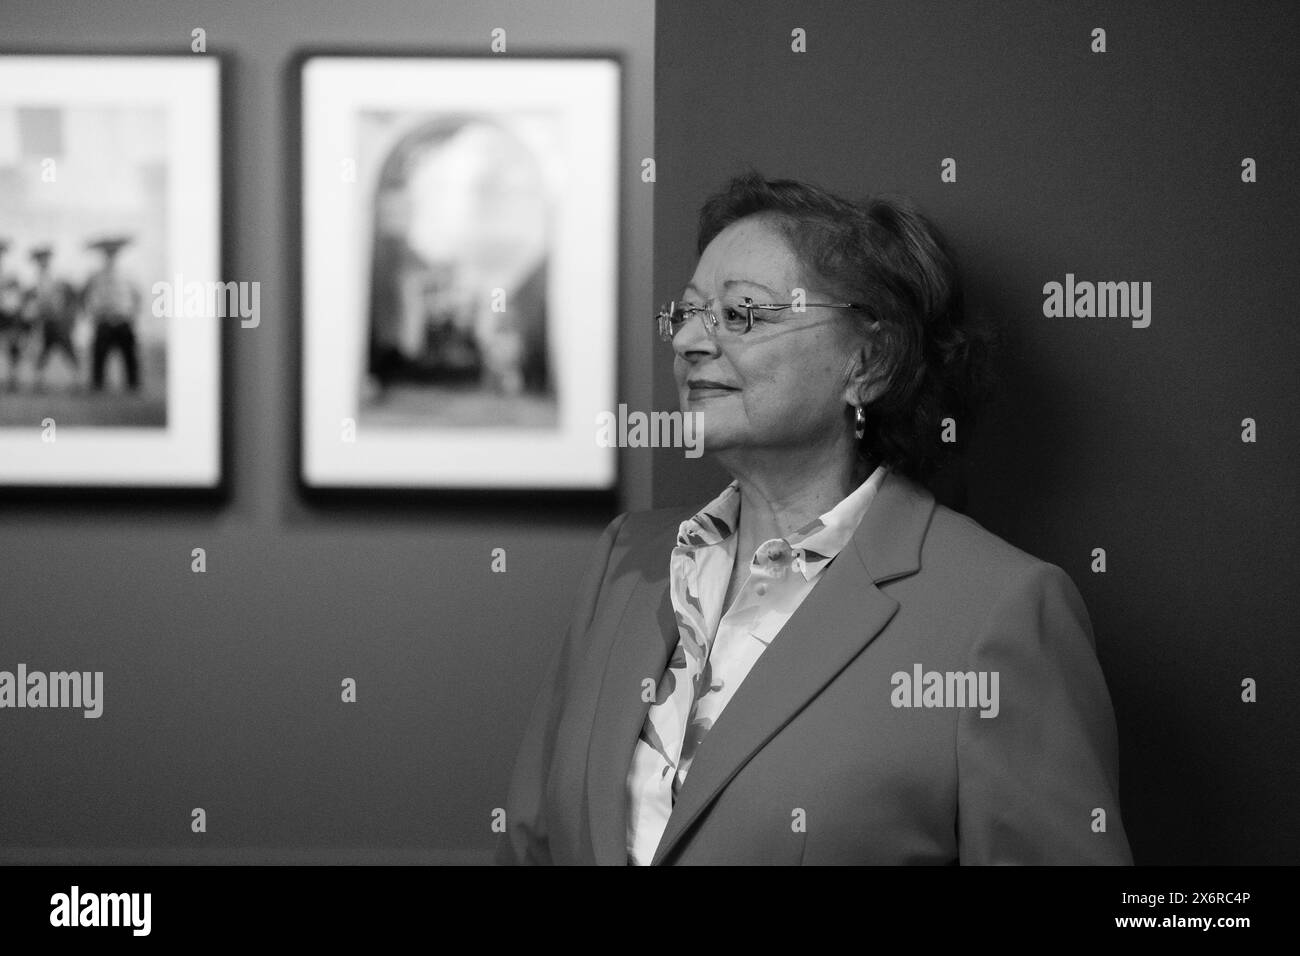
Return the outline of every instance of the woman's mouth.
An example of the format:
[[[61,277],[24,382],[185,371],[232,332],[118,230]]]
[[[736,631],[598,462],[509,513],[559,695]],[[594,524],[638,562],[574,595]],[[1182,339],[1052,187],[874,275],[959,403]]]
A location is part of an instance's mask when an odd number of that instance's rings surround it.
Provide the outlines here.
[[[693,379],[687,381],[688,395],[691,399],[715,397],[738,391],[739,389],[720,382],[704,379]]]

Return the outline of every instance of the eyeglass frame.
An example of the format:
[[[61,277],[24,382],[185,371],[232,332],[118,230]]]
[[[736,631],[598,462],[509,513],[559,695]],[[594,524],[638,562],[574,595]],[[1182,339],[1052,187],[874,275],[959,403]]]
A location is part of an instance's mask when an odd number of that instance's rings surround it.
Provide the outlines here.
[[[671,300],[661,306],[655,317],[661,341],[671,342],[675,337],[676,332],[672,330],[670,324],[672,315],[680,307],[683,312],[704,313],[701,317],[707,335],[716,341],[720,320],[709,304],[698,306],[687,306],[676,300]],[[745,309],[746,326],[743,332],[735,333],[741,336],[746,335],[753,330],[755,310],[778,312],[795,307],[799,303],[756,303],[749,297],[742,297],[740,306]],[[861,303],[802,303],[801,310],[809,308],[865,309]],[[678,331],[690,320],[684,319]]]

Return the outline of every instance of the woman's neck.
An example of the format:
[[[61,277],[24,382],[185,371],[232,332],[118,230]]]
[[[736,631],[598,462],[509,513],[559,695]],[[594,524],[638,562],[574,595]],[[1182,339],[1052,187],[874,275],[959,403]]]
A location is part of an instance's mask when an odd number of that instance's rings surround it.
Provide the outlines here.
[[[761,543],[773,538],[784,538],[831,509],[862,483],[872,473],[873,465],[861,457],[841,455],[835,456],[783,456],[775,461],[731,463],[730,471],[737,481],[741,497],[737,543],[738,553],[745,561]]]

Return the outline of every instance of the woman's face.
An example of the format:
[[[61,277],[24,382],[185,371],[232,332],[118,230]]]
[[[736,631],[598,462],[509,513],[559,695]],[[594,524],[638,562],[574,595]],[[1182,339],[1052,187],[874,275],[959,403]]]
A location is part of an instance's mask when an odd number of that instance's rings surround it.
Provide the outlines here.
[[[682,411],[698,413],[703,427],[703,448],[710,453],[732,449],[790,451],[833,445],[847,430],[846,406],[855,398],[850,385],[858,339],[848,315],[840,310],[809,307],[803,312],[756,313],[755,325],[749,334],[710,337],[698,317],[684,323],[673,338],[674,370]],[[685,304],[708,305],[722,318],[720,299],[748,297],[756,303],[791,303],[794,288],[804,288],[806,303],[827,302],[825,290],[808,286],[795,254],[776,227],[754,216],[731,223],[708,244],[681,299]]]

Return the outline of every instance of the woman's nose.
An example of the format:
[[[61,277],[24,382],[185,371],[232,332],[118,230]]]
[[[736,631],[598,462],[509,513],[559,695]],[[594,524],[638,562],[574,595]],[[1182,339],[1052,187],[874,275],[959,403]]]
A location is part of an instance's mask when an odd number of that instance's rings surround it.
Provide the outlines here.
[[[688,359],[694,356],[710,356],[718,354],[718,345],[716,340],[707,333],[705,323],[709,320],[703,310],[693,314],[692,318],[681,326],[672,339],[672,345],[676,354]]]

